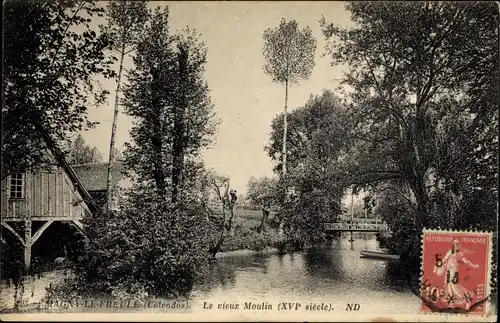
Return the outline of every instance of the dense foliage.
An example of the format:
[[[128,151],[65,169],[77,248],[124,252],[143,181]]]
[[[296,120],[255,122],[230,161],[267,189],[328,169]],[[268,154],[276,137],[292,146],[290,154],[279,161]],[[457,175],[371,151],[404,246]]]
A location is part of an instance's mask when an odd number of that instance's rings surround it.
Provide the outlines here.
[[[247,200],[249,201],[250,205],[262,210],[262,217],[261,222],[258,228],[258,232],[261,232],[266,226],[271,210],[279,208],[280,202],[280,197],[278,187],[279,180],[277,178],[269,177],[261,177],[259,178],[251,177],[247,184]]]
[[[211,141],[211,136],[215,133],[216,125],[207,86],[203,79],[204,67],[206,60],[206,49],[194,31],[186,30],[175,36],[169,35],[168,24],[168,9],[162,11],[158,8],[154,13],[149,27],[145,30],[143,40],[139,43],[134,59],[135,69],[128,74],[129,83],[126,87],[124,102],[127,114],[135,118],[135,122],[131,132],[133,143],[128,144],[126,156],[128,164],[141,181],[154,181],[159,194],[170,197],[173,201],[182,191],[185,183],[184,160],[197,160],[201,148],[206,147]],[[144,161],[146,155],[148,162]]]
[[[105,52],[110,45],[107,38],[97,34],[89,27],[92,17],[102,16],[104,10],[91,1],[7,1],[4,6],[4,49],[2,115],[3,120],[2,139],[2,180],[12,171],[22,171],[31,167],[37,167],[46,162],[46,154],[44,136],[48,135],[55,141],[66,141],[69,133],[74,133],[91,125],[85,116],[89,105],[98,105],[104,102],[106,91],[97,86],[96,76],[112,77],[114,74],[110,67],[114,59]]]
[[[187,294],[191,289],[197,276],[208,259],[210,231],[205,212],[206,197],[204,181],[205,173],[204,168],[198,157],[201,148],[208,144],[215,129],[208,88],[203,79],[203,66],[206,61],[206,50],[194,32],[186,31],[173,37],[168,33],[168,6],[166,10],[157,9],[151,12],[151,19],[144,30],[133,59],[135,67],[129,73],[123,100],[127,114],[134,117],[134,123],[131,133],[132,142],[126,145],[125,160],[129,174],[134,180],[130,190],[122,192],[123,197],[117,211],[99,215],[87,221],[91,240],[85,264],[79,276],[91,292],[110,293],[116,297],[131,295],[142,297],[149,295],[161,295],[173,297]]]
[[[323,31],[329,41],[329,50],[334,64],[345,64],[350,67],[343,80],[350,90],[346,92],[351,129],[345,143],[352,148],[349,153],[356,162],[350,165],[349,172],[353,184],[369,188],[380,195],[382,207],[389,212],[382,215],[393,225],[396,250],[415,264],[414,269],[418,271],[418,234],[425,227],[435,228],[496,230],[496,215],[498,151],[498,79],[498,10],[493,3],[469,2],[460,3],[450,2],[437,3],[425,2],[395,3],[352,2],[346,5],[356,26],[344,29],[322,21]]]
[[[282,203],[280,215],[285,221],[285,232],[289,238],[293,240],[293,245],[300,248],[304,243],[313,244],[322,241],[324,237],[323,223],[334,221],[341,212],[340,200],[343,194],[344,188],[339,171],[345,163],[346,156],[344,147],[345,127],[343,119],[344,109],[340,100],[331,91],[326,91],[320,96],[311,97],[305,105],[296,109],[289,114],[288,161],[289,172],[286,177],[281,178],[278,188],[278,192],[282,197],[278,199]],[[276,165],[275,171],[280,172],[283,119],[283,114],[273,120],[271,138],[267,150],[269,155]]]
[[[102,162],[103,158],[102,155],[95,146],[93,147],[87,145],[82,135],[78,134],[76,138],[72,141],[70,146],[68,150],[67,158],[66,159],[70,165],[79,165],[97,163]]]
[[[246,197],[252,206],[257,206],[261,207],[264,206],[269,207],[277,203],[276,199],[277,179],[272,177],[261,177],[259,178],[251,177],[247,184],[247,195]]]
[[[183,295],[189,292],[199,272],[208,258],[208,249],[205,232],[206,223],[197,200],[185,200],[177,206],[166,202],[147,187],[140,189],[136,185],[121,206],[122,210],[106,217],[107,226],[91,232],[91,243],[84,261],[85,267],[80,275],[89,293],[104,293],[119,297],[157,295],[172,297]]]

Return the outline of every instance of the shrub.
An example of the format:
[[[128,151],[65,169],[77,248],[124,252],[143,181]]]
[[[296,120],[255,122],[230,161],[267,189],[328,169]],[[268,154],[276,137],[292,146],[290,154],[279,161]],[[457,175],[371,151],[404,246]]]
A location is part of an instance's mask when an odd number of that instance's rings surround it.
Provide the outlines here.
[[[23,247],[19,240],[13,237],[10,239],[5,236],[0,239],[0,276],[3,279],[11,279],[15,284],[21,281],[24,271]],[[3,230],[1,231],[7,232],[7,230]]]
[[[191,291],[196,277],[207,263],[207,228],[201,205],[194,200],[185,200],[174,206],[162,200],[154,200],[154,195],[140,194],[131,192],[120,211],[109,214],[100,214],[86,221],[90,228],[91,240],[82,259],[81,265],[76,271],[76,278],[66,281],[70,288],[54,290],[53,293],[71,294],[85,292],[99,295],[103,294],[117,298],[142,298],[148,295],[175,297],[185,295]]]

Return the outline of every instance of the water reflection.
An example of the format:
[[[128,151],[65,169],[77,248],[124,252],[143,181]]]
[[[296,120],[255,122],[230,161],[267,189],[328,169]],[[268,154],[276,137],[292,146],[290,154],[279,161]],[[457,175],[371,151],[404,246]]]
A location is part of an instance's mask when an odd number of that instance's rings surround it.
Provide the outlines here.
[[[295,300],[310,301],[314,300],[334,302],[341,307],[350,302],[359,302],[368,311],[375,311],[381,313],[418,313],[419,299],[412,294],[404,280],[402,264],[398,261],[384,261],[360,258],[359,251],[364,249],[377,250],[377,242],[373,239],[358,239],[353,242],[349,242],[347,238],[335,240],[299,253],[281,255],[277,254],[235,255],[219,258],[217,263],[213,264],[203,281],[199,282],[192,294],[192,299],[195,303],[205,301],[236,302],[273,300],[274,302]]]
[[[404,279],[403,268],[399,261],[383,261],[361,258],[359,256],[359,245],[364,245],[366,249],[371,247],[371,244],[366,241],[360,241],[357,247],[356,242],[347,242],[348,248],[347,250],[345,241],[339,241],[339,243],[329,244],[308,249],[304,256],[307,271],[310,276],[337,282],[343,282],[355,286],[363,286],[375,290],[386,290],[403,291],[407,289],[407,285]]]
[[[236,277],[235,270],[230,264],[224,263],[211,263],[204,274],[200,276],[200,279],[197,283],[197,287],[200,291],[207,292],[214,288],[220,287],[225,288],[233,288],[236,282]]]
[[[372,239],[358,239],[353,242],[343,239],[338,239],[320,246],[313,247],[301,253],[287,254],[283,255],[273,254],[236,255],[220,258],[217,263],[212,264],[203,280],[198,283],[196,288],[197,292],[210,293],[237,289],[241,293],[262,295],[267,293],[284,294],[288,292],[303,295],[307,295],[324,292],[329,293],[331,289],[342,290],[358,287],[378,291],[387,291],[404,292],[409,291],[404,277],[402,264],[398,261],[383,261],[360,258],[359,249],[376,249],[376,241]]]
[[[343,263],[341,254],[338,252],[329,252],[335,250],[333,246],[327,245],[324,247],[314,247],[307,250],[303,255],[307,272],[311,276],[331,280],[337,280],[341,281],[346,279],[345,272],[345,268]]]

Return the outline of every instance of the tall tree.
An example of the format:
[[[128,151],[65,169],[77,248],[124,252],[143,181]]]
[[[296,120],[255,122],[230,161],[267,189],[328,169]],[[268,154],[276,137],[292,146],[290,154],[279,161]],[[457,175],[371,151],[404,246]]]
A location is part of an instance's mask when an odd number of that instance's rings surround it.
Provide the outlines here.
[[[135,69],[130,72],[124,103],[127,114],[135,118],[136,122],[131,131],[132,143],[127,145],[126,159],[129,166],[142,181],[152,181],[159,195],[176,203],[185,182],[185,170],[188,162],[196,160],[199,156],[201,148],[209,144],[216,129],[216,124],[208,91],[208,87],[203,79],[204,65],[206,61],[206,49],[195,32],[189,30],[170,37],[168,30],[168,10],[155,9],[150,26],[146,29],[142,39],[138,46],[134,59]]]
[[[91,218],[87,224],[91,232],[93,244],[84,262],[82,277],[96,281],[98,289],[113,293],[132,292],[153,295],[169,295],[176,296],[188,294],[207,259],[209,229],[206,222],[204,205],[205,197],[201,180],[204,170],[199,155],[201,148],[209,142],[215,130],[212,109],[206,85],[202,79],[201,66],[205,61],[205,49],[193,33],[172,36],[169,32],[169,11],[167,7],[152,9],[150,22],[144,29],[133,58],[134,68],[128,73],[123,102],[126,113],[135,119],[130,133],[132,141],[126,145],[125,164],[133,180],[131,189],[123,193],[126,198],[119,200],[117,211],[98,217]],[[182,140],[184,156],[182,163],[183,176],[175,203],[172,202],[173,186],[172,180],[175,140]],[[180,118],[177,103],[182,100],[186,102],[182,117],[184,131],[179,139],[175,124]],[[179,69],[180,45],[187,57],[187,68]]]
[[[349,96],[353,128],[351,134],[353,153],[357,155],[357,169],[352,174],[356,183],[365,184],[399,180],[408,185],[415,200],[416,220],[420,228],[434,224],[431,218],[433,189],[441,187],[461,195],[458,181],[475,181],[479,174],[498,176],[491,173],[492,165],[497,165],[498,93],[494,90],[498,85],[498,10],[492,4],[475,2],[461,3],[431,3],[427,2],[395,3],[352,2],[347,5],[357,26],[349,29],[338,28],[323,21],[323,31],[331,41],[330,46],[333,62],[337,64],[347,64],[350,68],[344,81],[354,89]],[[473,173],[458,177],[454,172],[459,169],[469,169]]]
[[[216,124],[212,110],[213,106],[210,99],[208,86],[204,80],[204,76],[207,51],[203,42],[199,41],[199,35],[194,31],[187,28],[174,37],[175,55],[172,72],[174,80],[173,89],[168,98],[168,103],[173,109],[173,152],[171,180],[172,184],[172,202],[176,202],[184,183],[184,171],[186,158],[198,156],[200,149],[210,143],[210,136],[214,133]]]
[[[72,165],[79,165],[86,164],[97,163],[101,162],[103,158],[101,154],[96,147],[92,147],[87,145],[82,135],[78,134],[74,141],[73,141],[68,154],[68,163]]]
[[[3,119],[2,140],[2,180],[12,171],[20,171],[42,165],[47,162],[46,144],[43,138],[47,136],[57,142],[66,142],[69,135],[92,125],[86,117],[89,104],[100,104],[104,102],[107,92],[96,86],[96,76],[113,77],[114,73],[110,68],[114,58],[106,54],[109,43],[105,35],[97,35],[89,24],[95,16],[102,16],[104,9],[97,7],[93,1],[67,1],[63,2],[43,1],[9,1],[4,4],[5,17],[2,115]]]
[[[290,156],[289,162],[290,170],[286,189],[291,194],[289,199],[280,199],[281,204],[280,218],[285,220],[284,229],[294,248],[301,248],[304,244],[319,242],[324,236],[318,233],[317,228],[328,222],[334,221],[341,212],[340,202],[347,183],[344,179],[346,166],[349,160],[348,150],[345,143],[348,128],[345,117],[346,112],[341,100],[330,91],[324,91],[321,96],[311,96],[304,106],[298,108],[290,113],[290,123],[288,140]],[[273,161],[279,166],[280,160],[280,149],[282,145],[282,138],[283,116],[279,115],[273,120],[271,138],[266,150]],[[279,168],[275,166],[275,171],[279,172]]]
[[[147,1],[119,1],[115,0],[109,2],[107,6],[106,15],[108,22],[107,26],[102,27],[103,32],[113,41],[113,49],[118,52],[119,58],[119,69],[117,77],[117,85],[115,93],[114,110],[110,143],[107,182],[108,201],[107,207],[110,211],[112,208],[113,195],[112,180],[112,168],[116,150],[115,148],[117,123],[118,123],[119,105],[124,60],[125,56],[134,51],[138,40],[148,18]]]
[[[294,20],[288,22],[283,18],[278,27],[273,29],[270,28],[265,31],[263,37],[264,41],[263,54],[266,62],[264,66],[265,73],[271,76],[272,80],[285,86],[285,96],[282,150],[282,174],[286,176],[287,140],[287,115],[288,93],[289,85],[296,83],[300,80],[309,78],[315,65],[314,58],[317,41],[316,42],[309,27],[300,30],[296,21]]]
[[[346,5],[355,24],[352,28],[341,28],[322,21],[323,32],[329,40],[329,48],[334,64],[346,64],[349,68],[343,81],[352,89],[348,95],[352,129],[346,142],[353,160],[349,173],[352,183],[382,189],[388,187],[407,196],[401,198],[407,205],[400,205],[400,210],[410,210],[411,214],[404,217],[406,223],[387,219],[397,224],[392,228],[400,253],[409,264],[408,269],[412,271],[411,277],[418,277],[420,254],[418,246],[420,231],[425,227],[446,226],[453,229],[495,230],[497,213],[493,201],[497,199],[498,163],[498,146],[499,60],[498,37],[499,13],[495,4],[484,2],[376,2],[351,2]]]

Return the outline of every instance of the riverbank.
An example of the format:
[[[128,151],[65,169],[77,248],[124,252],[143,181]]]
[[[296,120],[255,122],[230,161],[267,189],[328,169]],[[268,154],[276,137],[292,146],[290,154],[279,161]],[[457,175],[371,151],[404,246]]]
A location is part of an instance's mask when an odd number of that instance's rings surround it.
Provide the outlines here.
[[[47,287],[63,284],[64,280],[72,275],[71,269],[56,269],[51,271],[45,272],[36,275],[24,277],[22,286],[23,290],[18,291],[13,283],[5,280],[0,281],[0,313],[8,313],[13,311],[16,300],[16,292],[18,296],[17,299],[19,306],[19,312],[27,312],[38,309],[47,292]]]
[[[216,258],[222,258],[240,256],[245,256],[258,255],[256,254],[263,255],[269,255],[276,254],[280,253],[279,249],[271,247],[258,251],[248,249],[244,249],[231,251],[221,252],[216,255]]]
[[[216,304],[231,303],[242,303],[252,300],[259,302],[281,299],[291,299],[304,305],[314,302],[323,302],[328,299],[337,310],[344,310],[347,303],[355,302],[361,304],[360,314],[372,313],[379,315],[407,315],[418,314],[420,299],[412,293],[403,274],[405,264],[400,261],[379,261],[359,257],[359,250],[374,249],[378,246],[375,239],[357,239],[352,243],[348,241],[348,236],[328,244],[322,244],[300,252],[281,255],[276,249],[270,248],[261,251],[241,250],[219,253],[217,257],[218,261],[212,264],[203,279],[194,288],[190,296],[189,303],[194,312],[200,314],[205,302]],[[42,274],[42,279],[26,286],[25,293],[28,303],[18,311],[24,313],[40,313],[46,311],[40,305],[47,285],[62,283],[65,277],[72,275],[62,270]],[[135,312],[147,315],[153,313],[171,313],[162,308],[110,309],[100,311],[108,313],[130,313]],[[53,308],[50,312],[79,313],[96,313],[97,309],[90,307],[73,308],[64,309]],[[496,313],[496,303],[492,307],[492,313]],[[1,313],[12,313],[12,305],[9,310]],[[165,304],[170,301],[159,297]],[[103,300],[101,296],[96,296],[95,300]],[[1,307],[5,308],[5,302],[1,302]],[[2,287],[2,301],[5,294]]]
[[[72,277],[73,273],[71,269],[68,268],[64,269],[55,269],[38,273],[35,275],[25,277],[23,281],[23,290],[18,291],[13,283],[8,280],[0,280],[0,313],[9,313],[18,312],[23,313],[36,312],[40,311],[40,307],[47,293],[47,288],[64,284],[65,280]],[[261,237],[256,237],[243,243],[242,239],[247,236],[238,231],[234,231],[239,233],[229,239],[230,244],[225,246],[228,247],[244,246],[240,249],[217,252],[216,259],[224,259],[234,257],[247,257],[258,254],[263,255],[279,254],[278,248],[268,247],[266,241]],[[16,300],[16,292],[18,296],[17,300],[19,305],[18,310],[14,311],[14,307]],[[267,237],[267,233],[263,233],[263,237]],[[248,246],[256,248],[251,250]],[[239,244],[233,243],[239,240]]]
[[[267,228],[258,233],[256,228],[251,227],[240,224],[237,224],[229,235],[225,239],[221,247],[220,252],[227,252],[243,250],[261,251],[270,248],[276,248],[279,242],[277,229]]]

